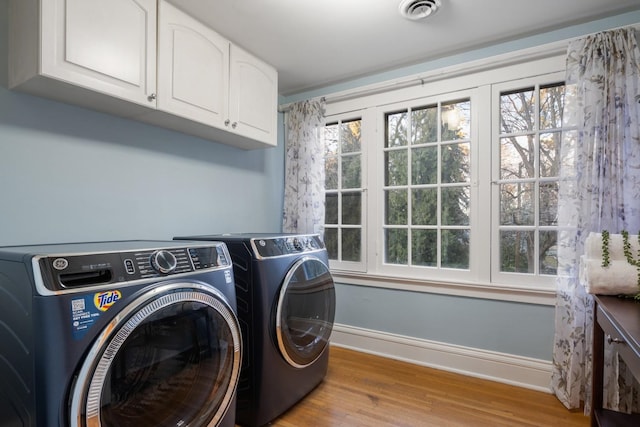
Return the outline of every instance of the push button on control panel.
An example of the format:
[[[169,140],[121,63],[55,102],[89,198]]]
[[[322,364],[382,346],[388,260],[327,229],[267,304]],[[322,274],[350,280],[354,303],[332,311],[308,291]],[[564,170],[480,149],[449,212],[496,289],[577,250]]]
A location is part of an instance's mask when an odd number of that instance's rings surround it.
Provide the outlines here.
[[[125,267],[125,271],[129,274],[134,274],[135,272],[135,265],[132,259],[125,259],[124,263]]]

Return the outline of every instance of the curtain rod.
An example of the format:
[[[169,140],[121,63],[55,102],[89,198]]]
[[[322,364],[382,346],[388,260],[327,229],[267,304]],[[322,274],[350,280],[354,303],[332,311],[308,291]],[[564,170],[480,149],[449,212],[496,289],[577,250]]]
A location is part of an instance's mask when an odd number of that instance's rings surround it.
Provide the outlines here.
[[[539,59],[559,54],[566,48],[566,44],[559,45],[563,42],[549,44],[524,50],[517,54],[509,53],[454,65],[443,68],[432,70],[420,75],[414,75],[370,85],[358,88],[310,99],[324,99],[326,103],[335,103],[397,90],[404,89],[415,86],[419,86],[446,78],[456,77],[474,72],[483,71],[493,68],[510,65],[528,59]],[[295,102],[279,105],[278,112],[287,112]]]
[[[640,24],[631,24],[574,37],[521,50],[515,53],[511,52],[477,60],[429,71],[421,75],[415,75],[358,88],[319,97],[309,98],[323,100],[327,103],[333,103],[351,100],[362,97],[375,95],[386,92],[422,85],[446,78],[457,77],[474,72],[485,71],[490,69],[503,67],[528,60],[536,60],[558,55],[565,52],[569,42],[605,31],[612,31],[624,28],[634,28],[636,32],[640,30]],[[295,102],[279,105],[278,112],[284,113],[290,111],[291,107]]]

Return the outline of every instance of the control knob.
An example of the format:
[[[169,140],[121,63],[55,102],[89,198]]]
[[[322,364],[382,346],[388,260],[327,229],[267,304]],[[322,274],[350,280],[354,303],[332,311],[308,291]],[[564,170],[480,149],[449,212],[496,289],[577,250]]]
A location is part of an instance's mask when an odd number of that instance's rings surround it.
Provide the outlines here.
[[[177,265],[177,260],[175,256],[170,251],[166,250],[159,250],[154,252],[151,256],[151,264],[154,270],[162,274],[166,274],[170,273],[176,269]]]

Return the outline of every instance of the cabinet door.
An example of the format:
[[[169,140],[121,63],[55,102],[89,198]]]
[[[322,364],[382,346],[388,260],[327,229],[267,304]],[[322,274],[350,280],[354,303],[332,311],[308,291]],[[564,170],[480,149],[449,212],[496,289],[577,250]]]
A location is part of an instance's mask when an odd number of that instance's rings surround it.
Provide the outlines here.
[[[259,60],[237,46],[232,45],[230,53],[230,116],[231,126],[236,133],[275,146],[277,143],[277,71],[272,67]]]
[[[123,99],[155,107],[155,102],[150,95],[155,92],[156,74],[156,0],[42,0],[41,5],[41,74]]]
[[[213,31],[196,20],[165,1],[160,1],[159,6],[158,92],[158,109],[212,126],[223,127],[228,114],[229,42]]]

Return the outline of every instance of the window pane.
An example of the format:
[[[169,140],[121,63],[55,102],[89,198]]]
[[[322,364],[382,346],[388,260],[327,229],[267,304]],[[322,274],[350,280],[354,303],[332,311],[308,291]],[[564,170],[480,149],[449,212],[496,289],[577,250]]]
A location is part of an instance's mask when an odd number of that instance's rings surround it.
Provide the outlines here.
[[[425,188],[421,189],[412,189],[412,224],[417,225],[437,225],[437,211],[438,207],[437,200],[437,188]]]
[[[362,198],[360,192],[356,193],[343,193],[342,198],[342,224],[358,225],[361,224],[361,204]]]
[[[437,161],[438,151],[437,146],[429,146],[431,147],[416,148],[412,149],[412,184],[437,184]]]
[[[333,228],[325,228],[324,233],[324,241],[328,254],[328,258],[336,260],[338,259],[338,240],[337,236],[338,234],[338,230]]]
[[[390,186],[407,185],[407,150],[394,150],[385,152],[385,162],[386,168],[385,185]]]
[[[535,119],[535,101],[533,88],[529,88],[521,91],[501,94],[500,101],[500,133],[505,134],[517,133],[526,131],[530,131],[534,129]]]
[[[430,266],[432,267],[437,266],[437,248],[438,244],[437,239],[437,230],[417,230],[413,229],[411,234],[412,238],[412,264],[422,266]]]
[[[556,275],[558,263],[557,256],[557,231],[541,231],[539,236],[540,242],[540,274]]]
[[[407,242],[407,229],[385,229],[385,262],[392,264],[407,264],[408,259],[407,250],[408,245]]]
[[[339,262],[347,261],[362,262],[362,216],[364,207],[361,189],[363,185],[362,168],[363,162],[361,134],[361,119],[357,118],[346,121],[339,120],[335,123],[329,123],[325,127],[325,244],[331,260]]]
[[[441,266],[445,268],[465,269],[469,269],[469,230],[441,230],[442,241],[441,245],[442,251],[442,259]]]
[[[442,183],[446,183],[469,182],[469,165],[470,161],[469,152],[469,143],[461,143],[459,144],[448,144],[442,146],[442,164],[441,168],[442,172]]]
[[[540,177],[554,177],[559,176],[559,164],[562,132],[552,132],[550,133],[544,133],[540,135]]]
[[[419,109],[411,111],[412,122],[411,120],[412,125],[411,140],[412,144],[420,144],[432,142],[437,142],[437,106],[429,106]]]
[[[500,184],[500,225],[534,225],[533,183],[524,183],[518,182],[516,183]]]
[[[391,225],[407,225],[407,190],[389,190],[385,191],[385,223]]]
[[[470,186],[460,186],[458,187],[450,187],[442,188],[442,196],[441,205],[442,209],[441,214],[441,221],[443,225],[469,225],[470,203]]]
[[[338,193],[325,193],[325,224],[338,224]]]
[[[558,202],[558,182],[547,182],[540,184],[540,215],[539,221],[541,226],[557,225],[558,208],[557,210]]]
[[[408,115],[407,111],[387,115],[387,132],[385,144],[385,147],[407,146],[407,125]]]
[[[554,85],[552,86],[540,88],[540,129],[562,128],[562,115],[564,107],[564,103],[565,85]]]
[[[360,188],[361,184],[361,165],[360,156],[359,155],[355,156],[344,156],[342,162],[342,188]]]
[[[325,189],[338,189],[338,157],[325,157]]]
[[[336,124],[325,125],[325,132],[324,137],[325,141],[325,156],[336,155],[338,154],[338,125]]]
[[[470,109],[471,107],[469,99],[464,101],[442,105],[442,116],[441,141],[448,141],[466,139],[470,139]]]
[[[534,135],[526,135],[517,137],[501,138],[500,143],[500,175],[501,179],[530,178],[534,178],[534,158],[535,154],[534,145]]]
[[[534,245],[535,231],[500,231],[500,261],[501,271],[505,272],[528,273],[534,273]]]
[[[341,125],[341,147],[342,153],[358,152],[361,148],[361,120],[356,120],[348,122],[343,122]]]
[[[344,228],[346,229],[342,229],[342,261],[350,261],[357,262],[361,261],[361,229],[348,229]]]

